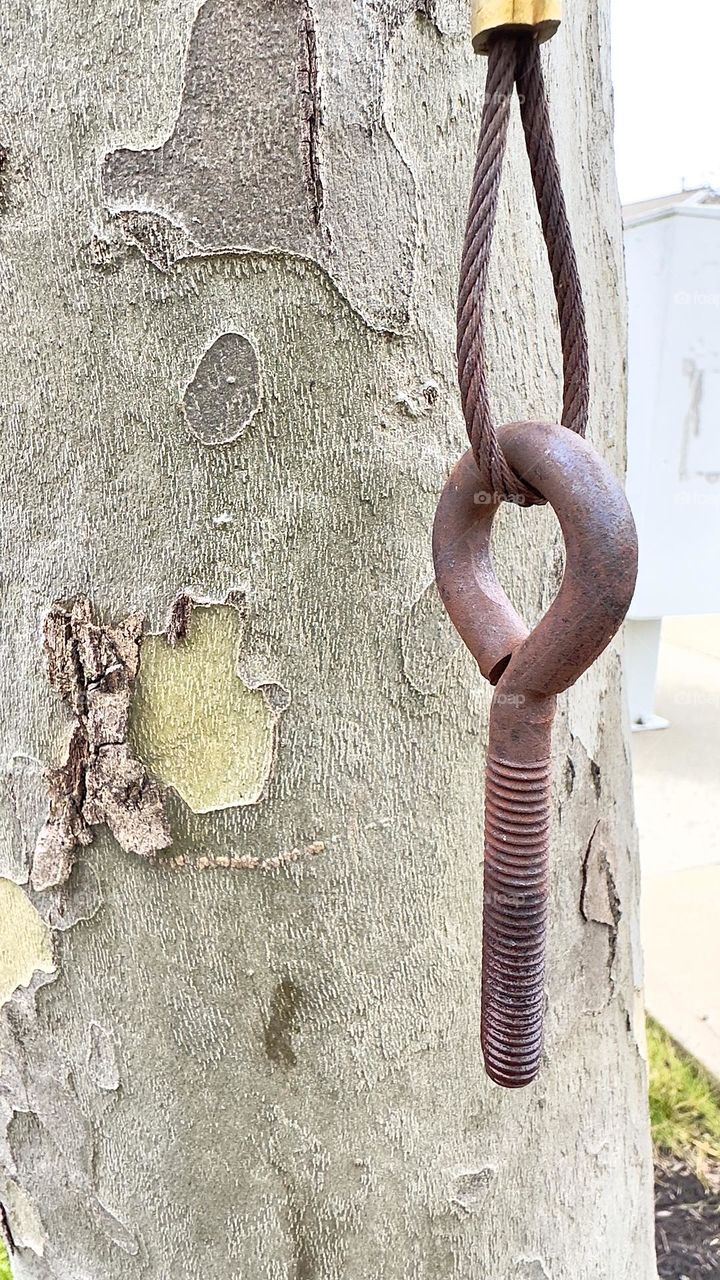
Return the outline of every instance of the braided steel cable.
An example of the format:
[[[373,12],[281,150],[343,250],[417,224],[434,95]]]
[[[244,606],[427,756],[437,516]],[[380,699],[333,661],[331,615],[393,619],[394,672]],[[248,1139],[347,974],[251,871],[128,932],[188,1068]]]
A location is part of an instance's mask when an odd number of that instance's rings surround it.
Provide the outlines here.
[[[538,43],[534,40],[526,43],[520,53],[517,78],[521,114],[532,177],[552,274],[559,317],[564,369],[564,398],[562,424],[584,437],[587,431],[589,404],[589,358],[583,295],[556,154]]]
[[[524,134],[558,306],[564,373],[563,425],[583,436],[586,432],[589,401],[589,361],[583,297],[555,149],[537,40],[517,37],[496,37],[489,54],[485,99],[461,265],[457,315],[458,331],[458,372],[464,414],[473,451],[481,472],[489,477],[495,499],[533,504],[539,498],[513,475],[500,449],[492,413],[485,367],[484,323],[490,258],[514,86],[518,85]]]
[[[457,316],[458,330],[458,372],[463,407],[471,445],[483,472],[485,462],[494,494],[509,494],[514,490],[513,477],[500,449],[492,416],[485,366],[484,320],[490,257],[510,115],[512,94],[517,73],[517,45],[515,40],[497,40],[489,56],[484,105],[461,266]]]

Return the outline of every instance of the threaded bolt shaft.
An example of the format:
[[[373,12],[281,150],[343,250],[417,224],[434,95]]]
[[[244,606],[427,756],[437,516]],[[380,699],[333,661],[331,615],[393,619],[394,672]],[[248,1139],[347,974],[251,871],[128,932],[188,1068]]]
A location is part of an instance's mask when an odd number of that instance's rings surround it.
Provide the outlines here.
[[[536,763],[519,765],[490,752],[486,783],[482,1011],[482,1043],[487,1073],[495,1082],[509,1088],[521,1088],[532,1082],[538,1074],[543,1046],[544,992],[551,806],[551,761],[548,757]]]

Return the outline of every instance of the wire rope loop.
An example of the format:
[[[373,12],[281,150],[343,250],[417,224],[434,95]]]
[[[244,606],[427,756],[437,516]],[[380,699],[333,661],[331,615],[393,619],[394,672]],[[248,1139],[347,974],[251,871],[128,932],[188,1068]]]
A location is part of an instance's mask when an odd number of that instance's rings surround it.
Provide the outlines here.
[[[564,383],[562,425],[582,436],[586,435],[589,405],[589,358],[583,295],[556,154],[537,38],[502,35],[494,40],[489,54],[485,98],[461,264],[457,316],[458,375],[468,435],[480,470],[489,474],[493,500],[534,506],[543,500],[514,476],[500,448],[492,412],[487,376],[484,332],[490,260],[514,88],[518,88],[522,125],[556,298],[563,359]]]

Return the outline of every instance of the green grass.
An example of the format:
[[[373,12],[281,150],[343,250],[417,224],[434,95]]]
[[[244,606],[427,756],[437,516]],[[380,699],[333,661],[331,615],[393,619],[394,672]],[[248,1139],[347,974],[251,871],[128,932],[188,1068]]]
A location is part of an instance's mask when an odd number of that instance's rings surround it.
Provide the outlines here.
[[[7,1253],[1,1241],[0,1242],[0,1280],[12,1280],[12,1278]]]
[[[650,1080],[649,1085],[650,1114],[653,1140],[657,1153],[671,1155],[683,1160],[704,1180],[710,1162],[720,1162],[720,1093],[716,1082],[691,1058],[680,1049],[661,1026],[648,1017],[647,1026]]]

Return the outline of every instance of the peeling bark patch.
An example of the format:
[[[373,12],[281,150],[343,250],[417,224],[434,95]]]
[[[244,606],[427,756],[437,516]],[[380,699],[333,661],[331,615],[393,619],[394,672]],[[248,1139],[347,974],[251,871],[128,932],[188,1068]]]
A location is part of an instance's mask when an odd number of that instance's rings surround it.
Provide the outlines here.
[[[586,922],[605,926],[608,930],[608,945],[607,968],[611,991],[615,988],[614,970],[617,952],[619,927],[622,913],[620,900],[611,864],[611,842],[607,834],[606,825],[602,819],[596,826],[589,843],[583,867],[583,884],[581,900],[581,911]]]
[[[111,239],[105,242],[107,248],[100,251],[101,262],[92,262],[96,266],[107,267],[116,256],[120,256],[122,246],[133,246],[154,266],[160,271],[166,273],[182,258],[192,256],[193,246],[187,234],[167,217],[153,211],[141,210],[122,210],[109,218],[107,230]]]
[[[105,157],[102,180],[113,233],[118,241],[133,245],[162,271],[181,259],[217,253],[284,252],[312,259],[325,269],[350,303],[371,324],[383,329],[407,325],[418,230],[414,179],[387,127],[384,112],[384,63],[396,23],[372,7],[346,5],[347,49],[352,51],[352,68],[338,65],[338,48],[326,50],[334,73],[321,88],[322,50],[310,0],[206,0],[197,13],[188,48],[181,102],[172,135],[157,149],[116,151]],[[343,97],[342,84],[352,75],[352,102]],[[408,4],[395,16],[403,22],[416,7]],[[365,174],[360,200],[357,173]]]
[[[27,987],[36,971],[51,975],[55,971],[50,930],[22,889],[12,881],[1,879],[0,884],[0,971],[0,1005],[5,1003],[19,987]]]
[[[188,50],[181,108],[172,136],[157,150],[120,150],[107,157],[102,175],[108,200],[118,205],[130,197],[136,207],[131,212],[158,214],[192,239],[195,248],[206,251],[260,247],[309,252],[317,233],[308,205],[303,160],[303,110],[298,73],[306,38],[304,31],[305,5],[298,0],[246,0],[240,5],[223,0],[206,0],[197,13]],[[262,98],[253,79],[262,75]],[[265,111],[256,110],[261,99]]]
[[[60,885],[44,892],[40,906],[43,917],[53,931],[66,932],[80,923],[91,920],[100,908],[102,901],[102,895],[99,881],[94,871],[87,862],[77,862],[67,885]]]
[[[64,1278],[78,1274],[59,1250],[59,1223],[71,1220],[78,1250],[91,1241],[102,1258],[108,1241],[134,1256],[141,1248],[135,1235],[99,1197],[97,1183],[97,1129],[79,1101],[74,1071],[53,1038],[38,1022],[36,1004],[39,989],[52,979],[36,974],[30,987],[17,992],[0,1018],[0,1193],[18,1250],[30,1250],[46,1258],[46,1265],[36,1271],[28,1255],[20,1254],[22,1276]],[[34,1206],[41,1206],[42,1221]]]
[[[139,665],[143,618],[137,613],[114,626],[102,627],[93,623],[90,602],[81,598],[70,605],[54,604],[46,620],[44,635],[50,683],[76,719],[65,765],[49,772],[50,814],[36,842],[31,880],[38,892],[67,881],[79,846],[92,844],[94,826],[106,825],[124,851],[148,858],[172,844],[161,791],[149,778],[143,765],[134,755],[127,741],[130,706]]]
[[[109,240],[98,234],[94,234],[89,241],[87,249],[90,265],[98,271],[113,270],[115,265],[113,246]]]
[[[521,1260],[516,1264],[516,1269],[514,1273],[513,1280],[551,1280],[550,1272],[546,1268],[544,1263],[539,1259]]]
[[[495,1175],[495,1170],[489,1166],[481,1169],[460,1174],[455,1179],[452,1187],[451,1196],[452,1203],[468,1214],[477,1213],[483,1209],[487,1200],[491,1184]]]
[[[46,771],[41,762],[34,757],[18,753],[11,758],[0,776],[0,875],[21,883],[27,882],[36,837],[47,815],[47,794]]]
[[[37,1210],[21,1187],[11,1178],[1,1177],[0,1181],[2,1185],[2,1202],[0,1206],[0,1220],[11,1254],[23,1249],[29,1249],[42,1259],[45,1252],[46,1240],[45,1233]]]
[[[401,390],[396,395],[394,399],[394,407],[402,417],[415,421],[428,416],[436,404],[439,394],[438,384],[433,379],[423,383],[417,388]]]
[[[181,593],[173,603],[169,613],[166,628],[166,636],[169,644],[174,648],[186,639],[194,603],[192,597],[185,593]]]
[[[182,407],[184,418],[190,430],[205,445],[227,444],[239,438],[247,429],[259,408],[261,391],[259,364],[255,349],[249,340],[240,333],[225,333],[216,340],[202,358],[183,396]]]
[[[285,976],[277,986],[273,999],[270,1015],[266,1025],[264,1038],[266,1054],[271,1061],[289,1067],[296,1067],[297,1058],[292,1041],[298,1030],[299,1015],[302,1005],[302,992],[290,978]]]
[[[279,714],[261,688],[249,688],[238,675],[238,655],[245,623],[237,608],[226,605],[194,605],[184,625],[184,638],[173,648],[166,635],[145,637],[132,718],[132,740],[139,755],[155,777],[174,789],[194,813],[202,813],[258,803],[271,774]]]
[[[599,822],[596,827],[590,840],[584,862],[581,906],[583,917],[586,921],[605,925],[612,929],[617,929],[621,916],[620,900],[611,867],[603,822]]]

